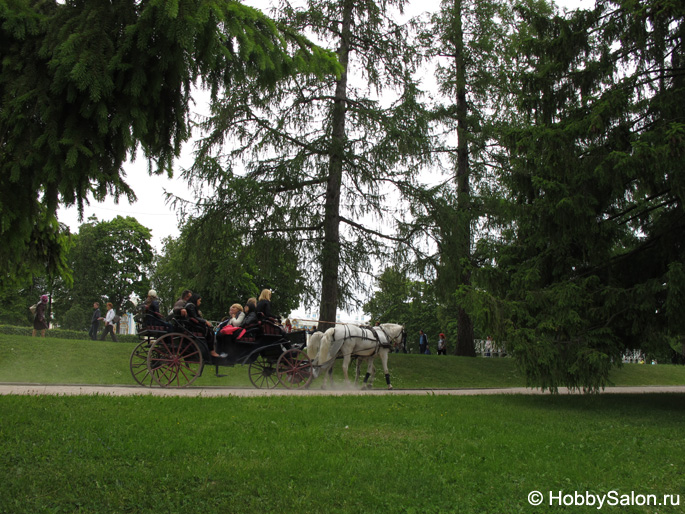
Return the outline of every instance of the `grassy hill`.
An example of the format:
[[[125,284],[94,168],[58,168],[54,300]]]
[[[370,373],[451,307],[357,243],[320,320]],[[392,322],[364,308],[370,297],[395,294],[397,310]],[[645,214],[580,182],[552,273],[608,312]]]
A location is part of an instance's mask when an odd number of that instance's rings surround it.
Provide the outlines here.
[[[115,384],[134,384],[129,369],[129,357],[136,344],[130,343],[97,342],[54,339],[44,339],[10,335],[0,335],[0,382],[42,383]],[[389,362],[392,383],[397,388],[484,388],[525,386],[525,377],[517,370],[514,360],[509,358],[468,358],[451,356],[391,354]],[[627,386],[634,385],[685,385],[685,366],[628,364],[614,370],[610,377],[613,385]],[[226,377],[216,378],[214,366],[207,366],[203,376],[195,384],[201,386],[250,386],[247,366],[225,367],[218,369]],[[378,369],[374,387],[385,387],[382,370]],[[335,377],[339,381],[342,377],[340,365],[336,365]],[[313,386],[319,388],[320,378]],[[354,365],[350,369],[353,378]],[[380,368],[380,359],[375,363]]]

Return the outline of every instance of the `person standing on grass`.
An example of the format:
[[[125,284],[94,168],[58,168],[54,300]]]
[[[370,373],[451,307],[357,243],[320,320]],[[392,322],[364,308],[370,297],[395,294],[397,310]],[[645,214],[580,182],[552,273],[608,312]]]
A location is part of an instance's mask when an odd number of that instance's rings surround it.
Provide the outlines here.
[[[116,336],[114,332],[114,320],[116,313],[111,302],[107,302],[106,306],[108,310],[106,317],[104,319],[105,323],[105,327],[101,339],[104,341],[108,333],[111,334],[113,342],[117,342]]]
[[[41,337],[45,337],[46,329],[47,331],[48,325],[45,316],[45,312],[47,307],[48,299],[48,295],[42,295],[39,302],[36,304],[35,313],[32,336],[34,337],[37,335],[37,331],[40,331]]]
[[[446,355],[446,345],[445,334],[440,332],[439,337],[437,349],[437,354],[440,355]]]
[[[426,349],[428,345],[427,335],[425,334],[423,330],[420,330],[419,333],[420,334],[419,341],[419,352],[420,354],[424,354],[426,353]]]
[[[89,335],[92,340],[97,340],[97,337],[99,329],[99,320],[101,319],[101,315],[98,302],[94,302],[93,306],[94,310],[91,320],[91,326],[89,331]]]

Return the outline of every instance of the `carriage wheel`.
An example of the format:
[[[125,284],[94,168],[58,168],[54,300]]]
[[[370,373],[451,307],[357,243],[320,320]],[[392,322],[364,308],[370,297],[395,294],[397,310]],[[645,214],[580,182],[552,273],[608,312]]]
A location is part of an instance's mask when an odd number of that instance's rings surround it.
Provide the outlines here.
[[[257,388],[263,388],[272,389],[276,387],[279,382],[274,363],[261,354],[260,353],[257,357],[249,366],[248,372],[251,383]]]
[[[148,355],[151,343],[147,340],[143,340],[137,345],[131,354],[130,359],[130,371],[135,381],[140,385],[147,387],[151,387],[156,384],[149,373],[147,363]]]
[[[279,381],[285,387],[291,389],[299,389],[308,387],[312,380],[312,364],[307,354],[299,349],[291,349],[284,352],[278,359],[276,367]]]
[[[152,345],[148,353],[147,362],[148,371],[155,383],[163,387],[182,387],[190,385],[201,375],[204,363],[201,350],[197,342],[186,335],[170,333],[159,338]]]

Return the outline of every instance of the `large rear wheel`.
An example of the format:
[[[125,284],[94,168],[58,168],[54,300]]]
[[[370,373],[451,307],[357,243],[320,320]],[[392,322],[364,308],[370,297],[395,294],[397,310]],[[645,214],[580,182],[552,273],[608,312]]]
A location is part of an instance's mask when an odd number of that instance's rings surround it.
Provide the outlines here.
[[[281,354],[276,364],[278,379],[283,386],[290,389],[298,389],[307,388],[312,380],[312,366],[311,361],[306,353],[298,349],[290,349]]]
[[[147,362],[148,371],[154,382],[162,387],[184,387],[193,383],[202,373],[204,363],[201,350],[197,342],[193,339],[183,334],[170,333],[159,338],[152,345],[148,353]]]
[[[279,382],[274,362],[268,359],[260,353],[255,360],[249,364],[248,372],[251,383],[257,388],[263,388],[272,389],[276,387]]]

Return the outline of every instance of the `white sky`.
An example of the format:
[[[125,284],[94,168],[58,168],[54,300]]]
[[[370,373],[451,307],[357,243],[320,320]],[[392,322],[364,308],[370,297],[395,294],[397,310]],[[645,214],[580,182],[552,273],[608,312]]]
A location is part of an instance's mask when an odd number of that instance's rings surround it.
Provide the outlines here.
[[[165,192],[169,192],[187,200],[193,201],[192,193],[184,182],[177,178],[170,179],[165,176],[148,176],[146,161],[141,157],[135,162],[125,164],[126,180],[136,193],[138,200],[131,205],[123,198],[117,205],[111,197],[100,203],[92,201],[89,206],[85,206],[83,220],[79,221],[76,207],[58,209],[59,221],[69,226],[72,232],[77,232],[79,225],[93,215],[101,221],[110,220],[118,215],[135,217],[141,224],[152,230],[152,246],[161,251],[161,242],[164,237],[179,235],[176,213],[165,202]],[[406,9],[408,15],[416,15],[427,10],[436,10],[441,0],[410,0]],[[587,8],[594,5],[594,0],[556,0],[558,5],[571,9],[579,7]],[[185,149],[175,168],[177,176],[179,170],[190,165],[192,161],[192,143],[185,145]],[[271,4],[271,0],[248,0],[244,2],[267,12]]]

